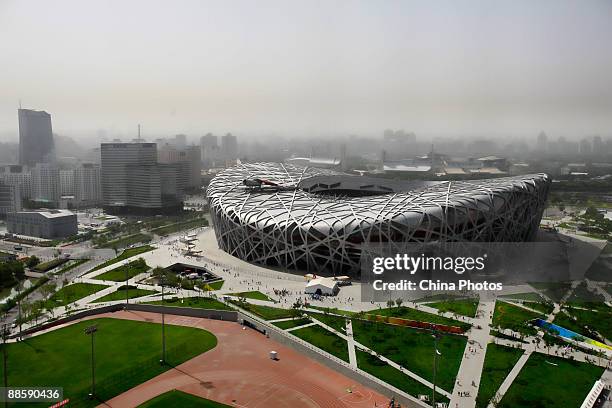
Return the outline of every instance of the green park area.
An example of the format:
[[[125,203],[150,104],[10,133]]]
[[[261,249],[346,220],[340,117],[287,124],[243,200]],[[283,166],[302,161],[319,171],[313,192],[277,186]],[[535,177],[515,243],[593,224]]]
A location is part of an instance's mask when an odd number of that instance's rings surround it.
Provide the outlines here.
[[[142,273],[147,272],[150,268],[142,258],[139,259],[113,269],[96,276],[95,279],[120,282],[129,279]]]
[[[378,322],[365,321],[353,319],[352,324],[355,339],[360,343],[429,381],[433,381],[433,369],[432,364],[434,352],[434,339],[431,331],[391,325]],[[452,391],[467,340],[464,336],[460,336],[440,333],[440,337],[438,341],[438,350],[440,354],[438,360],[437,382],[442,389]]]
[[[139,289],[133,286],[129,285],[124,285],[119,287],[116,291],[106,295],[94,301],[93,303],[99,303],[115,301],[121,300],[125,301],[127,296],[127,299],[132,299],[156,293],[156,292],[151,290]]]
[[[399,370],[373,355],[356,349],[356,355],[359,368],[389,384],[417,398],[421,395],[428,395],[430,399],[432,395],[432,389],[403,373]],[[436,402],[448,402],[449,399],[436,392]]]
[[[8,359],[7,372],[9,386],[33,386],[61,384],[64,388],[64,398],[70,398],[73,404],[81,406],[96,406],[99,402],[94,400],[87,402],[91,381],[91,340],[90,335],[85,334],[85,328],[96,325],[95,347],[96,395],[100,401],[109,399],[171,368],[171,366],[179,364],[213,348],[217,342],[216,337],[210,333],[200,329],[171,325],[166,325],[167,365],[159,364],[161,352],[161,325],[153,323],[104,318],[80,322],[57,330],[16,343],[9,344],[7,350]]]
[[[568,307],[562,309],[562,311],[556,315],[553,323],[587,337],[605,342],[605,339],[612,339],[612,313],[607,313]]]
[[[232,296],[240,298],[250,299],[264,301],[269,301],[274,302],[276,301],[263,293],[259,291],[248,291],[246,292],[242,292],[227,294],[230,296]]]
[[[524,292],[520,293],[506,295],[502,295],[498,297],[502,299],[516,300],[536,302],[540,302],[544,300],[543,299],[538,293],[534,292]]]
[[[98,248],[124,248],[132,245],[151,242],[152,238],[149,234],[137,233],[135,234],[128,235],[116,239],[100,243]]]
[[[267,306],[260,305],[256,305],[246,302],[230,300],[229,302],[237,306],[266,320],[271,320],[294,317],[300,313],[299,311],[295,310],[284,309]]]
[[[366,312],[369,314],[375,315],[395,317],[423,322],[452,326],[456,326],[466,330],[470,328],[469,324],[427,312],[403,306],[398,307],[393,307],[381,309],[376,309]]]
[[[465,299],[447,300],[438,302],[428,303],[427,306],[437,309],[441,312],[447,312],[459,315],[470,317],[475,317],[479,301],[477,298],[473,298],[469,299]]]
[[[497,327],[505,329],[509,329],[526,335],[533,335],[537,333],[536,329],[528,323],[531,320],[538,318],[545,318],[543,314],[538,313],[501,301],[496,302],[492,325],[493,327]]]
[[[155,301],[147,302],[147,304],[180,307],[195,308],[217,310],[234,310],[222,302],[221,302],[213,298],[205,297],[194,297],[182,298],[172,297],[170,298],[165,298],[163,303],[161,299]]]
[[[166,408],[170,407],[193,408],[230,408],[230,406],[203,398],[177,390],[172,390],[156,397],[139,406],[138,408]]]
[[[56,258],[49,261],[37,264],[33,269],[38,272],[42,272],[43,273],[55,268],[68,262],[70,260],[67,258]]]
[[[542,292],[546,297],[555,302],[559,302],[567,293],[571,288],[571,283],[567,282],[541,282],[537,283],[529,283],[529,285],[538,290]]]
[[[290,333],[315,346],[347,362],[349,361],[348,352],[348,346],[346,341],[335,334],[317,325],[315,325],[291,331]]]
[[[207,218],[196,218],[190,220],[168,225],[152,229],[151,232],[157,235],[164,236],[177,232],[190,229],[208,226],[209,224]]]
[[[154,250],[155,248],[149,245],[145,245],[143,246],[137,247],[124,250],[120,255],[105,262],[92,269],[92,271],[102,269],[113,264],[132,257]]]
[[[275,326],[279,328],[284,330],[305,325],[311,323],[310,319],[304,318],[297,318],[295,319],[294,319],[283,321],[273,323]]]
[[[488,343],[484,365],[481,377],[476,403],[476,408],[486,408],[493,397],[511,370],[524,352],[521,350],[496,344]]]
[[[594,384],[602,375],[604,368],[593,365],[538,353],[532,353],[522,370],[514,381],[498,406],[502,408],[531,407],[535,406],[543,408],[574,408],[579,407]]]
[[[211,290],[216,291],[214,290],[219,290],[223,287],[224,283],[224,280],[220,280],[210,283],[207,284],[207,287],[205,287],[205,290]]]
[[[55,275],[61,275],[89,261],[89,259],[77,259],[79,260],[75,260],[62,268],[58,271],[53,273]]]
[[[49,303],[55,306],[65,306],[73,302],[88,296],[108,287],[106,285],[83,283],[74,283],[63,287],[52,295],[49,300]]]

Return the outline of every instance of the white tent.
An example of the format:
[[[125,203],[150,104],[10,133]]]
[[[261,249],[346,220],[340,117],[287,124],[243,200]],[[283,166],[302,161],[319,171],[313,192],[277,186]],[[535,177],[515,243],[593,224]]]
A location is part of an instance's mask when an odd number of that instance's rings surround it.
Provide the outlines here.
[[[321,277],[310,280],[306,285],[305,292],[307,294],[332,295],[335,295],[338,291],[338,283],[331,278],[324,278]]]

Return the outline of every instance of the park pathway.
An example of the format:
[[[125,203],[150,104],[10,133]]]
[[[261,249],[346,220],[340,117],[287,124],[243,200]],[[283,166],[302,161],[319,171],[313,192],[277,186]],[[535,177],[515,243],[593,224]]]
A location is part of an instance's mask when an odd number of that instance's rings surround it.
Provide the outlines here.
[[[490,337],[489,330],[495,306],[495,300],[491,299],[485,301],[481,299],[478,305],[476,317],[474,319],[474,324],[468,333],[468,342],[465,349],[450,402],[450,407],[467,408],[474,408],[476,403],[476,398],[477,394],[485,358],[487,345]]]
[[[488,408],[495,408],[495,405],[493,401],[501,401],[503,397],[510,387],[522,369],[531,354],[531,351],[526,351],[519,359],[508,375],[503,382],[490,403],[489,402]]]
[[[346,332],[349,358],[349,362],[352,367],[357,368],[357,361],[355,349],[355,341],[353,336],[352,321],[348,318],[346,321]]]

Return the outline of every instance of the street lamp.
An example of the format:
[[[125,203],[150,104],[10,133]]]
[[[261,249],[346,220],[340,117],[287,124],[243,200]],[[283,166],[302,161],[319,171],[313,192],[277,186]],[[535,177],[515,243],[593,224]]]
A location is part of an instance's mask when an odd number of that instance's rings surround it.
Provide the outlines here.
[[[440,334],[436,331],[433,332],[435,333],[431,336],[434,338],[434,357],[433,376],[433,380],[432,403],[432,407],[436,408],[435,407],[436,389],[436,377],[438,361],[438,355],[442,355],[441,354],[438,350],[438,341],[440,337]]]
[[[93,399],[95,395],[95,369],[94,346],[94,336],[97,331],[97,325],[93,325],[85,328],[85,334],[91,336],[91,365],[92,381],[91,388],[90,399]]]
[[[129,280],[128,273],[130,268],[130,264],[128,263],[125,268],[125,282],[126,300],[126,306],[129,305],[129,286],[128,282]]]
[[[164,364],[166,360],[166,351],[165,330],[165,314],[164,310],[165,306],[164,301],[164,295],[165,281],[166,277],[165,275],[166,271],[163,271],[160,278],[160,282],[162,289],[162,354],[160,362],[162,364]]]

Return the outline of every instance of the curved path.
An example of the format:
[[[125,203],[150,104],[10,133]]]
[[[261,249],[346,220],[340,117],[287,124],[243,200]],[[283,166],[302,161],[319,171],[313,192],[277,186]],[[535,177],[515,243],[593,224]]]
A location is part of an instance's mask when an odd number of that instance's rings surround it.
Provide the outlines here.
[[[366,408],[387,406],[389,399],[347,377],[336,372],[317,362],[250,329],[245,330],[237,323],[171,315],[166,315],[166,323],[170,324],[201,328],[211,332],[218,338],[218,345],[213,349],[190,360],[108,401],[100,406],[121,407],[134,407],[165,392],[176,389],[236,407],[315,408]],[[161,315],[154,313],[123,311],[91,317],[108,317],[157,322],[161,322]],[[270,360],[269,353],[272,349],[278,352],[279,361]]]

